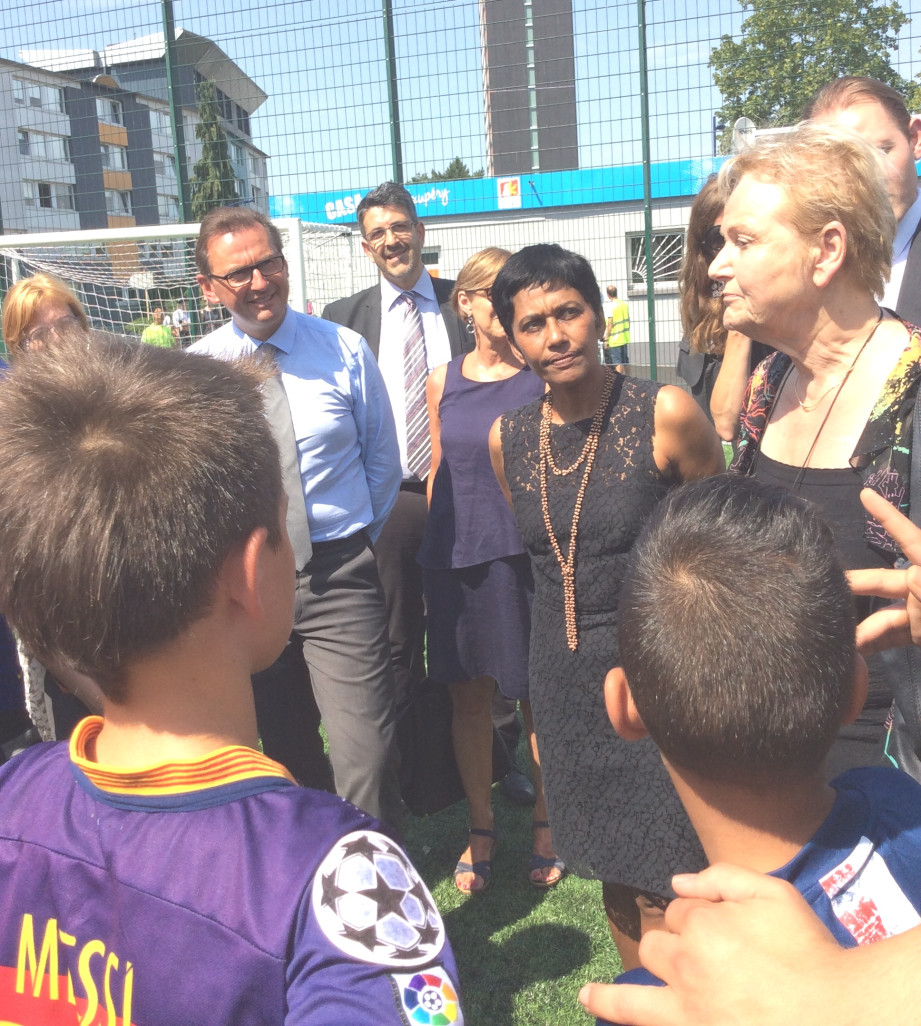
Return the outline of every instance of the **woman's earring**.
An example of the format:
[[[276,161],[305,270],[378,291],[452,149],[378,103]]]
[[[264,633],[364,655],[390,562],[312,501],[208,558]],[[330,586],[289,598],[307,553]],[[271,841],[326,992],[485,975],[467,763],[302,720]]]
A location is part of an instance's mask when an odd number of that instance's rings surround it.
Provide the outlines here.
[[[474,320],[472,314],[468,314],[466,321],[466,331],[471,335],[475,335],[476,331]]]

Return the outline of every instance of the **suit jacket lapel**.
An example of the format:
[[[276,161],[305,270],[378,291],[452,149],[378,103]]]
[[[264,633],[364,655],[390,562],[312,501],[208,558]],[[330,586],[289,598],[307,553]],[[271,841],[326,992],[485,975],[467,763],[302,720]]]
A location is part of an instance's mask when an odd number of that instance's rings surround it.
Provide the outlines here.
[[[901,318],[917,326],[921,326],[921,220],[918,225],[912,239],[896,306],[896,311]]]
[[[432,278],[436,299],[439,305],[449,342],[452,356],[457,356],[473,348],[470,342],[471,337],[465,330],[463,323],[454,312],[450,305],[449,298],[454,286],[454,281],[436,278]]]
[[[360,325],[359,330],[367,342],[375,358],[378,359],[380,345],[381,323],[381,296],[380,285],[378,284],[367,290],[362,301],[362,310],[360,314]]]

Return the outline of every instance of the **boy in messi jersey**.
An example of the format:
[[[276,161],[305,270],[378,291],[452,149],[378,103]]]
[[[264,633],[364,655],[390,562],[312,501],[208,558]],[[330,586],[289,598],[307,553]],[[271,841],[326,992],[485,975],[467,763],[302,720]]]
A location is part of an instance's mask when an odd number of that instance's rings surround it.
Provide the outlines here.
[[[899,770],[879,767],[851,768],[827,784],[824,761],[841,725],[853,719],[865,700],[868,668],[856,651],[853,599],[840,563],[832,531],[816,508],[785,490],[742,477],[725,475],[678,488],[657,506],[636,543],[630,577],[621,598],[619,626],[622,666],[609,672],[605,684],[608,713],[615,728],[627,740],[653,738],[710,862],[733,863],[792,882],[842,947],[854,947],[904,932],[921,921],[921,786]],[[657,982],[644,969],[620,976],[618,982]]]
[[[250,675],[274,661],[291,632],[294,565],[286,532],[278,454],[262,409],[261,369],[129,342],[81,336],[62,340],[23,360],[0,393],[0,606],[36,657],[70,664],[97,681],[105,695],[104,716],[84,719],[68,743],[36,745],[0,768],[0,1017],[15,1023],[240,1024],[462,1023],[454,962],[439,913],[407,857],[372,818],[335,796],[299,788],[282,767],[259,754]]]

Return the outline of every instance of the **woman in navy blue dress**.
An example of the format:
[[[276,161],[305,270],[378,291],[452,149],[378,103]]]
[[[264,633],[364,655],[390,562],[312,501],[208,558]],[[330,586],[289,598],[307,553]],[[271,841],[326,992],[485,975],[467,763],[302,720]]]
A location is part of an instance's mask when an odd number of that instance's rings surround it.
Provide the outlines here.
[[[490,295],[493,281],[510,253],[491,247],[471,257],[460,272],[450,301],[476,342],[474,350],[435,370],[428,379],[427,394],[432,443],[432,470],[428,477],[430,511],[419,560],[423,568],[428,617],[428,675],[450,687],[453,705],[453,741],[460,775],[470,806],[470,837],[455,870],[455,886],[464,893],[479,893],[489,884],[495,836],[491,801],[493,729],[490,709],[496,684],[506,697],[520,701],[530,746],[537,799],[529,877],[535,887],[553,886],[565,871],[552,848],[528,693],[528,654],[533,587],[529,559],[510,510],[492,471],[488,448],[489,429],[499,415],[539,397],[545,387],[510,344],[493,311]]]

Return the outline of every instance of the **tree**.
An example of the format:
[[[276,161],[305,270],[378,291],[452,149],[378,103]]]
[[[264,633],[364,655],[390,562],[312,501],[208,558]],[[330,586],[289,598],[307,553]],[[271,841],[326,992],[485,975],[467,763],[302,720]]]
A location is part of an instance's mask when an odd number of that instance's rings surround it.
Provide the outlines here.
[[[422,173],[415,175],[410,179],[409,184],[419,184],[427,182],[433,182],[484,177],[484,169],[472,173],[469,168],[460,157],[455,157],[443,171],[439,172],[433,168],[428,174]]]
[[[747,115],[759,128],[794,124],[801,119],[803,108],[816,91],[832,79],[845,75],[865,75],[889,84],[903,95],[910,110],[921,101],[921,88],[898,75],[890,63],[890,52],[896,47],[899,30],[910,21],[897,3],[867,3],[856,0],[738,0],[743,8],[752,10],[742,25],[740,42],[725,34],[711,53],[710,66],[724,103],[717,114],[726,126],[722,142],[727,143],[733,121]]]
[[[222,126],[220,111],[216,99],[214,81],[207,80],[200,83],[198,88],[199,102],[199,121],[195,130],[197,139],[202,143],[201,157],[194,165],[191,183],[192,203],[192,218],[199,222],[209,210],[219,206],[231,204],[239,199],[236,191],[235,176],[230,161],[226,135]]]

